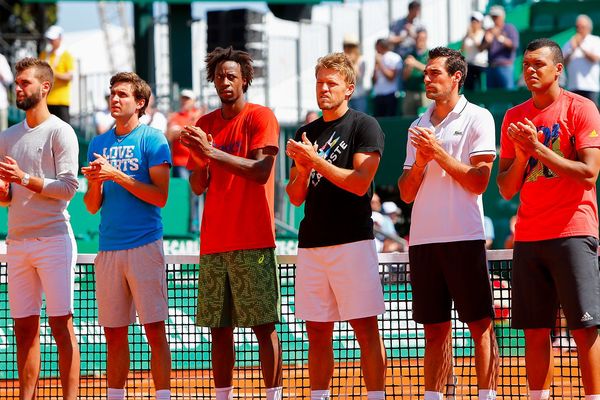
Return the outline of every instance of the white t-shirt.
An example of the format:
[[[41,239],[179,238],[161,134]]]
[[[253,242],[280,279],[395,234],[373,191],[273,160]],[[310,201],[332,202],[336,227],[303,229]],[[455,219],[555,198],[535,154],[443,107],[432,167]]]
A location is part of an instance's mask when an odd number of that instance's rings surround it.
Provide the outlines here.
[[[144,114],[139,120],[140,124],[144,124],[157,129],[164,133],[166,132],[167,128],[168,121],[165,115],[161,112],[157,110],[152,115]]]
[[[594,35],[588,34],[578,48],[573,51],[570,39],[563,47],[563,53],[566,56],[572,53],[567,68],[567,73],[568,77],[567,86],[567,90],[581,90],[595,92],[600,92],[600,62],[592,62],[586,58],[581,49],[582,48],[600,57],[600,37]]]
[[[396,78],[392,80],[387,79],[383,73],[379,70],[376,70],[376,80],[373,86],[373,92],[375,96],[387,95],[394,93],[399,89],[398,84],[400,75],[399,71],[396,75]],[[402,68],[402,58],[397,54],[391,51],[389,51],[382,55],[382,63],[386,68],[400,71]]]
[[[465,57],[466,62],[469,64],[484,67],[488,67],[488,54],[487,50],[479,50],[479,46],[484,38],[485,32],[483,29],[476,33],[474,38],[468,36],[464,38],[463,42],[463,46]]]
[[[0,54],[0,110],[4,110],[8,108],[7,87],[12,83],[13,79],[13,75],[10,67],[4,55]]]
[[[415,199],[412,211],[410,233],[410,245],[485,239],[482,196],[467,191],[433,160],[427,165],[422,182]],[[413,122],[410,127],[418,126],[432,128],[446,151],[458,161],[469,165],[471,156],[489,154],[495,156],[496,152],[494,120],[490,112],[485,109],[468,102],[462,95],[455,107],[437,127],[433,127],[430,118],[435,103],[430,106],[424,115]],[[407,156],[403,169],[410,169],[414,163],[416,151],[411,142],[407,139]]]

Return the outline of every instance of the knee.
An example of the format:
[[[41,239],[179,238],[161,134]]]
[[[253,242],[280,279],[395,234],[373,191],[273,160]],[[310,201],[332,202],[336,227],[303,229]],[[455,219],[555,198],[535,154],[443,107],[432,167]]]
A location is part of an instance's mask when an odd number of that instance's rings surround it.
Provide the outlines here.
[[[371,318],[356,320],[351,321],[351,325],[359,342],[367,342],[365,343],[379,342],[380,338],[379,330],[376,317]]]
[[[582,347],[588,348],[593,346],[599,339],[597,327],[590,327],[586,328],[572,330],[571,333],[578,347]]]
[[[543,328],[545,329],[526,329],[524,332],[527,347],[544,347],[548,345],[550,341],[550,329]]]
[[[147,339],[151,347],[157,345],[166,344],[166,335],[164,322],[160,322],[154,323],[144,325],[144,328]]]
[[[494,333],[493,326],[492,322],[490,318],[486,318],[472,323],[468,323],[469,330],[472,337],[474,341],[477,341],[494,338]]]
[[[233,328],[226,327],[228,328],[211,328],[211,334],[213,346],[228,345],[233,345]]]
[[[451,325],[449,321],[443,323],[433,324],[429,324],[425,325],[425,337],[427,344],[435,345],[436,344],[443,344],[449,339],[451,331]]]
[[[48,323],[51,329],[52,335],[56,342],[61,342],[70,339],[71,333],[69,328],[71,319],[70,315],[69,317],[50,317]]]
[[[321,323],[307,322],[306,326],[308,338],[310,343],[318,344],[319,343],[331,343],[333,335],[333,323]]]
[[[128,345],[128,327],[110,328],[105,327],[104,330],[107,346],[119,346]]]
[[[262,325],[256,326],[252,328],[255,335],[260,344],[261,343],[266,341],[270,341],[277,338],[277,334],[275,324],[266,324]]]

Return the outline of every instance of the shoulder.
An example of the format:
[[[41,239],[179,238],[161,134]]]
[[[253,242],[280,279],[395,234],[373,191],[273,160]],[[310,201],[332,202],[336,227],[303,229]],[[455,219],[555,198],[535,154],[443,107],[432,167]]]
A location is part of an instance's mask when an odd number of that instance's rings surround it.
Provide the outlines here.
[[[71,136],[76,137],[76,134],[72,126],[59,118],[51,114],[50,128],[55,132],[61,135]]]
[[[596,105],[592,101],[587,98],[572,92],[563,89],[562,98],[566,102],[570,112],[577,115],[594,114],[598,112]]]
[[[157,141],[161,141],[164,139],[166,142],[166,138],[164,134],[159,130],[151,126],[143,124],[139,126],[140,132],[142,136],[143,137],[150,140]]]
[[[530,98],[524,102],[515,106],[514,106],[506,111],[504,119],[509,121],[518,117],[526,113],[526,111],[530,109],[532,104],[532,99]]]
[[[252,115],[254,117],[269,118],[276,119],[274,112],[269,108],[265,106],[259,105],[260,104],[249,103],[248,105],[248,109],[247,111],[248,115]]]
[[[198,121],[196,125],[200,126],[202,124],[208,124],[219,117],[220,117],[220,108],[201,116]]]
[[[492,119],[493,121],[493,117],[490,111],[480,106],[475,104],[468,101],[467,102],[465,107],[465,111],[469,117],[473,118]]]

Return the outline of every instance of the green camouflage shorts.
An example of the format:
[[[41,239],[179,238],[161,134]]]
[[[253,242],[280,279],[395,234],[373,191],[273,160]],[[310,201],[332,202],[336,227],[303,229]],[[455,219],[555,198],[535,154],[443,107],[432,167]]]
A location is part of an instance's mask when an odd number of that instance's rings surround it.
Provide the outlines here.
[[[197,325],[207,327],[250,327],[280,321],[280,295],[278,266],[276,261],[274,248],[262,249],[243,250],[204,255],[200,255],[200,264],[198,286]]]

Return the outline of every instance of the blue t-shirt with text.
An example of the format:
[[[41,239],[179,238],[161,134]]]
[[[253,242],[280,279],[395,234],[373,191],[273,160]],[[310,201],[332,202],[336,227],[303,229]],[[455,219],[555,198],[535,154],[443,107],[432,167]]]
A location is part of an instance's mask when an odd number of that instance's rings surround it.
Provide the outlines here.
[[[103,198],[101,212],[99,250],[106,251],[131,249],[142,246],[162,238],[163,230],[160,208],[136,197],[117,183],[106,180],[103,184]],[[151,183],[150,172],[151,167],[163,164],[171,165],[171,155],[167,140],[162,132],[146,125],[140,125],[127,135],[121,136],[116,135],[114,129],[94,138],[89,145],[88,154],[88,162],[96,159],[94,153],[102,155],[116,168],[140,182],[145,183]]]

